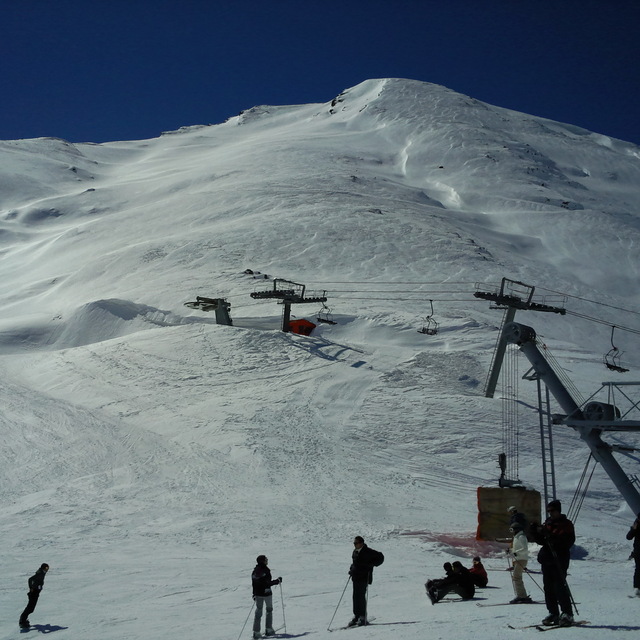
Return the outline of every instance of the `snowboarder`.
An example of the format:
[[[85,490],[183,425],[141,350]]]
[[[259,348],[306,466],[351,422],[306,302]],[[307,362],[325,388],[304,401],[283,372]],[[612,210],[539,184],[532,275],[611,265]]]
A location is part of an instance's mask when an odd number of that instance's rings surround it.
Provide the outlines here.
[[[638,516],[627,533],[625,538],[628,540],[633,540],[633,550],[631,555],[634,559],[635,563],[635,568],[633,580],[633,585],[635,589],[635,595],[640,597],[640,512]]]
[[[452,573],[441,579],[432,580],[428,580],[425,585],[428,596],[433,604],[437,603],[449,593],[455,593],[465,600],[471,599],[475,594],[475,587],[472,574],[458,560],[452,563]]]
[[[468,570],[472,576],[474,583],[475,587],[483,588],[487,586],[488,582],[488,576],[487,572],[482,563],[480,557],[477,556],[473,558],[473,563],[471,569]]]
[[[353,618],[348,624],[349,627],[356,626],[362,626],[367,624],[367,593],[368,585],[372,584],[373,580],[373,568],[379,566],[384,562],[384,555],[380,552],[368,547],[361,536],[355,536],[353,543],[355,548],[352,554],[352,562],[349,571],[353,587]]]
[[[272,592],[271,587],[282,582],[282,576],[276,579],[272,579],[271,571],[268,567],[268,558],[264,555],[259,555],[256,559],[257,564],[251,575],[252,581],[253,598],[255,602],[255,611],[253,627],[253,638],[257,639],[261,638],[260,630],[263,607],[266,607],[265,636],[272,636],[276,634],[273,628],[273,613]]]
[[[571,596],[566,579],[570,561],[570,550],[575,541],[575,532],[573,524],[561,511],[561,504],[559,500],[552,500],[547,507],[548,517],[543,525],[532,525],[531,532],[535,541],[542,546],[537,558],[541,565],[543,576],[543,584],[545,596],[545,601],[549,614],[541,623],[547,626],[553,625],[568,626],[574,623]]]
[[[27,617],[35,610],[44,582],[45,576],[49,569],[49,565],[43,562],[35,574],[28,579],[28,585],[29,589],[28,594],[28,603],[21,615],[19,619],[19,626],[22,628],[30,628],[30,622]]]
[[[528,542],[522,526],[516,522],[511,525],[510,531],[513,535],[512,545],[509,551],[510,557],[513,561],[513,571],[511,575],[514,587],[515,597],[510,604],[527,603],[531,603],[532,601],[525,588],[523,580],[523,573],[526,569],[528,562],[529,555],[528,550]]]

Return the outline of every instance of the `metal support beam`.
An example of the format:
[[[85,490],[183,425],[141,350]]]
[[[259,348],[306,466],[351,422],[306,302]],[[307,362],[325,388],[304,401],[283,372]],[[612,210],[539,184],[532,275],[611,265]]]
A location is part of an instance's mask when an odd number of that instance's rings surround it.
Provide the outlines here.
[[[291,303],[289,300],[285,299],[283,302],[284,308],[283,306],[282,325],[282,332],[289,332],[290,330]]]
[[[513,322],[505,326],[505,335],[508,342],[516,344],[525,355],[540,378],[549,388],[554,397],[568,416],[572,418],[581,418],[582,414],[579,407],[535,344],[536,336],[534,329],[525,325]]]
[[[493,398],[495,393],[496,388],[503,362],[507,344],[508,344],[505,333],[505,329],[507,325],[513,322],[516,312],[516,307],[508,307],[505,312],[501,333],[496,348],[485,390],[485,397]]]
[[[590,450],[593,456],[601,465],[634,513],[640,513],[640,494],[613,455],[611,446],[601,439],[602,427],[601,422],[612,423],[616,413],[615,407],[601,403],[592,403],[586,406],[584,412],[576,403],[537,347],[535,331],[530,327],[516,323],[512,323],[504,328],[508,341],[517,344],[529,360],[533,368],[541,379],[547,386],[558,403],[567,414],[561,422],[577,431]],[[639,430],[637,425],[625,425],[625,421],[620,421],[620,430],[625,430],[625,427],[633,426],[635,431]]]

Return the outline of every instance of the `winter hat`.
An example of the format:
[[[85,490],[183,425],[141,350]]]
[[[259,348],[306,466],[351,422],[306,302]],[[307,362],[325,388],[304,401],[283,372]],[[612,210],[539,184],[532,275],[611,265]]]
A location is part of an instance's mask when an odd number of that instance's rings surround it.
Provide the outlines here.
[[[473,558],[473,562],[481,562],[481,560],[479,556],[477,556]]]
[[[266,562],[267,558],[265,555],[260,555],[256,558],[256,562],[259,564],[263,564]]]
[[[558,500],[552,500],[547,506],[547,511],[555,510],[561,512],[561,502]]]

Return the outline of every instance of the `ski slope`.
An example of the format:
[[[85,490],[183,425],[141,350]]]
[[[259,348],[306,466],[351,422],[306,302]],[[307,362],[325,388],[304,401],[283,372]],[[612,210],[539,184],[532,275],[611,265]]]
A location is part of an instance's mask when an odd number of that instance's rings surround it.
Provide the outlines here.
[[[0,535],[5,561],[0,577],[0,638],[15,638],[27,579],[43,561],[52,566],[32,622],[60,639],[238,638],[252,605],[249,577],[257,554],[265,553],[284,582],[275,595],[275,625],[282,626],[285,605],[287,636],[325,638],[350,619],[349,590],[337,606],[347,578],[353,536],[359,534],[387,557],[369,591],[369,609],[377,624],[352,632],[372,638],[475,637],[479,640],[535,636],[537,629],[509,630],[543,619],[544,606],[476,607],[474,601],[430,606],[422,583],[441,574],[443,562],[483,555],[492,588],[478,592],[477,603],[506,602],[513,597],[502,543],[475,542],[477,486],[497,486],[502,439],[500,391],[493,400],[482,394],[503,312],[472,296],[478,287],[493,290],[504,277],[536,286],[536,294],[568,308],[567,316],[518,311],[517,321],[533,326],[586,399],[606,380],[639,380],[640,147],[576,127],[498,108],[436,85],[401,79],[366,80],[324,104],[253,107],[219,125],[186,128],[149,140],[73,145],[58,139],[0,141],[0,434]],[[577,525],[578,542],[569,580],[581,614],[599,640],[639,629],[626,532],[634,517],[602,470],[597,469]],[[249,295],[273,287],[274,277],[306,284],[309,291],[326,291],[335,325],[320,324],[311,337],[280,332],[281,306]],[[520,381],[519,478],[542,490],[535,383]],[[589,454],[573,432],[554,433],[560,498],[568,506]],[[233,327],[217,325],[212,315],[183,306],[197,295],[229,299]],[[610,373],[603,365],[613,325],[627,374]],[[315,319],[321,305],[293,305],[294,316]],[[418,333],[431,311],[440,329],[434,337]],[[639,472],[634,453],[621,462],[630,474]],[[614,441],[635,445],[638,437],[627,433]],[[531,595],[540,601],[540,588],[530,580]]]

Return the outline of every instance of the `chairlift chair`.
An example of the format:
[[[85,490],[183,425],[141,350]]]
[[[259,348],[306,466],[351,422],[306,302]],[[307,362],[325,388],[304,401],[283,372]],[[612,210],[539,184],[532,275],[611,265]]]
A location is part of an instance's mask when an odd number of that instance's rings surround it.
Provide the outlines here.
[[[433,302],[434,301],[430,300],[431,308],[431,314],[425,318],[425,321],[422,328],[418,330],[418,334],[419,333],[427,335],[437,335],[438,331],[439,324],[433,319],[434,310],[433,306]]]
[[[603,357],[603,361],[605,365],[609,370],[621,373],[627,372],[630,370],[619,365],[619,362],[623,352],[620,352],[613,342],[613,336],[616,327],[613,324],[611,334],[611,348]]]
[[[338,323],[333,320],[333,316],[330,308],[323,303],[322,307],[317,313],[317,321],[321,323],[335,325]]]

